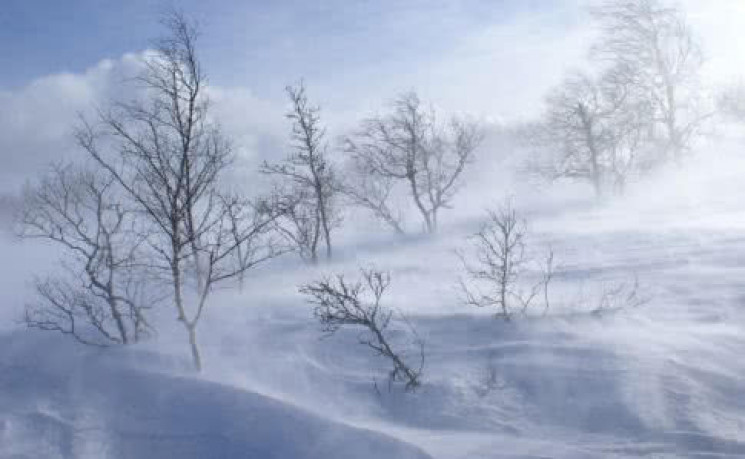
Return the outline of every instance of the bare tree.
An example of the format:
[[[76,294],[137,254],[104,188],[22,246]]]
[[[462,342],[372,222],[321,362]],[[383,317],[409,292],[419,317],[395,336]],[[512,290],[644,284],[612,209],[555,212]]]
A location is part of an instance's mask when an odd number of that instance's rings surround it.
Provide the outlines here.
[[[389,329],[395,313],[381,304],[382,298],[390,283],[390,274],[370,269],[362,269],[362,281],[349,282],[341,275],[302,286],[299,291],[308,296],[311,303],[315,305],[314,314],[323,326],[325,332],[332,334],[344,326],[360,326],[366,328],[366,333],[360,337],[360,343],[367,346],[380,355],[390,360],[393,367],[389,373],[389,382],[404,381],[406,390],[414,390],[420,386],[424,362],[424,350],[423,343],[418,337],[410,322],[404,320],[419,347],[419,367],[413,367],[405,361],[403,353],[393,349],[390,343]]]
[[[146,60],[146,70],[139,80],[144,87],[144,98],[128,103],[117,103],[111,110],[100,114],[100,128],[84,123],[77,133],[79,142],[104,170],[112,176],[136,209],[141,219],[140,228],[155,259],[153,268],[159,270],[167,280],[178,319],[187,331],[194,364],[198,371],[202,365],[196,333],[210,295],[217,285],[241,277],[245,271],[278,254],[267,233],[276,214],[264,206],[253,205],[243,199],[226,196],[218,187],[221,175],[231,163],[232,153],[230,143],[209,116],[209,103],[205,93],[206,79],[196,53],[197,29],[179,14],[173,12],[163,21],[170,34],[158,43],[157,53]]]
[[[382,186],[405,183],[411,198],[422,218],[425,231],[431,233],[437,231],[439,212],[448,207],[457,190],[462,173],[471,159],[483,136],[475,123],[453,118],[443,126],[438,123],[433,110],[426,108],[415,92],[401,94],[393,103],[392,112],[386,116],[370,118],[364,121],[360,130],[345,141],[347,150],[351,155],[355,169],[372,178],[360,188],[354,183],[350,184],[350,194],[357,203],[367,207],[397,229],[401,228],[395,214],[388,207],[388,190],[383,190]]]
[[[496,308],[498,317],[508,320],[516,313],[525,314],[536,298],[543,292],[545,311],[549,306],[549,285],[554,276],[554,260],[553,251],[549,252],[541,279],[527,290],[521,288],[529,260],[526,251],[526,241],[527,223],[512,206],[509,200],[498,211],[488,211],[488,221],[482,225],[480,230],[471,237],[475,254],[474,262],[464,253],[460,254],[468,280],[461,280],[460,284],[464,295],[464,302],[470,306]]]
[[[655,132],[661,143],[663,159],[679,161],[690,148],[692,139],[701,130],[703,122],[711,115],[703,107],[700,83],[700,71],[704,61],[700,47],[685,19],[684,15],[679,9],[669,6],[662,0],[607,0],[592,11],[599,22],[602,33],[601,42],[594,48],[595,56],[606,59],[611,67],[622,67],[629,81],[638,88],[638,95],[651,102],[653,108]]]
[[[630,96],[633,90],[620,69],[616,68],[597,78],[584,74],[577,74],[570,77],[547,98],[547,108],[543,120],[525,134],[533,145],[557,152],[548,157],[549,165],[543,168],[552,179],[565,178],[585,180],[591,183],[597,197],[602,196],[609,187],[621,192],[629,176],[643,169],[643,143],[651,118],[650,106],[641,99]]]
[[[608,173],[607,181],[617,195],[623,193],[630,178],[638,177],[649,171],[653,163],[652,146],[649,141],[653,136],[650,130],[651,121],[654,115],[653,107],[646,98],[636,97],[634,88],[629,86],[629,82],[625,77],[625,71],[621,68],[615,68],[607,73],[604,77],[603,82],[608,99],[615,108],[609,115],[607,167]]]
[[[336,206],[336,199],[339,189],[335,172],[327,157],[326,146],[324,142],[325,129],[321,126],[319,108],[309,103],[303,82],[296,87],[287,86],[286,90],[292,104],[292,110],[286,115],[292,122],[292,139],[294,152],[282,162],[277,164],[263,163],[262,172],[281,179],[279,194],[286,210],[279,228],[299,249],[301,255],[314,264],[318,261],[318,247],[322,240],[325,244],[326,258],[330,259],[332,255],[331,231],[338,223],[338,210]]]
[[[44,239],[55,243],[64,249],[63,274],[36,281],[35,288],[41,300],[26,307],[25,322],[29,327],[59,331],[73,336],[81,342],[100,345],[125,344],[136,342],[150,330],[145,314],[156,300],[146,289],[137,265],[143,241],[132,231],[134,215],[116,200],[113,178],[106,174],[98,174],[68,165],[58,165],[36,185],[26,187],[20,215],[20,235],[25,238]]]
[[[557,176],[584,179],[591,182],[597,196],[602,194],[606,172],[605,166],[609,134],[605,123],[613,107],[605,107],[602,91],[592,79],[584,74],[567,80],[563,86],[547,99],[548,108],[545,125],[546,140],[551,144],[560,146],[561,152],[555,172]]]

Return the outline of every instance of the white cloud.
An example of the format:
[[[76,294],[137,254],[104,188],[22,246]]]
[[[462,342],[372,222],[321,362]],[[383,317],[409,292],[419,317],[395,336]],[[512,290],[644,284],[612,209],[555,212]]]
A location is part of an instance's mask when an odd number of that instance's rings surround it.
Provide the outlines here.
[[[0,171],[0,192],[13,192],[28,179],[43,169],[52,161],[74,158],[76,153],[73,142],[72,133],[78,115],[88,112],[97,104],[119,90],[117,81],[132,75],[140,65],[138,55],[126,55],[117,61],[105,60],[81,74],[67,73],[41,77],[17,91],[0,92],[0,153],[2,160]]]
[[[142,69],[143,53],[126,55],[116,60],[104,60],[79,75],[68,73],[46,76],[33,81],[19,90],[0,92],[0,156],[2,163],[0,170],[0,195],[17,192],[23,184],[45,170],[51,162],[62,160],[84,161],[87,157],[75,144],[73,134],[79,115],[93,117],[96,107],[105,107],[111,100],[127,100],[137,93],[137,84],[133,79]],[[284,127],[283,107],[269,101],[260,99],[247,89],[214,87],[209,90],[215,115],[228,135],[235,140],[236,149],[244,164],[255,164],[258,160],[280,148],[278,137]]]

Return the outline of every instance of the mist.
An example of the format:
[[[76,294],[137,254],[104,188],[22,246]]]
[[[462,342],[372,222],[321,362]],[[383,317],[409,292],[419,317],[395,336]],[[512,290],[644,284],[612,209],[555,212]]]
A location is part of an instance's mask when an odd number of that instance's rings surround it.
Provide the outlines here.
[[[664,0],[527,2],[457,2],[283,2],[273,6],[231,1],[211,8],[189,0],[178,8],[144,0],[106,9],[74,1],[69,8],[101,24],[77,25],[65,14],[39,11],[37,18],[50,32],[15,48],[32,30],[34,7],[15,1],[0,16],[2,52],[18,65],[0,77],[0,389],[0,456],[21,458],[228,457],[324,458],[737,457],[745,454],[744,345],[745,203],[745,118],[742,86],[744,9],[738,0],[669,2]],[[636,25],[651,17],[663,51],[649,55]]]

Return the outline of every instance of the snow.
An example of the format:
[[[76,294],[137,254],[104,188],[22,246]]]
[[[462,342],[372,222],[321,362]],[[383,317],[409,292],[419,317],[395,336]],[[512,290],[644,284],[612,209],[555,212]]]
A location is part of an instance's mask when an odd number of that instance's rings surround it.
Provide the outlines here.
[[[255,393],[201,380],[133,369],[112,364],[111,356],[79,349],[55,339],[11,334],[0,339],[0,359],[3,363],[0,384],[4,397],[0,398],[0,441],[4,458],[76,458],[80,457],[113,458],[227,458],[244,457],[277,458],[380,457],[427,458],[421,450],[385,435],[332,422],[281,401]],[[136,353],[127,359],[140,357]]]
[[[730,158],[724,167],[711,168],[705,159],[633,188],[626,197],[600,205],[545,190],[516,192],[518,204],[528,212],[533,246],[539,252],[551,245],[562,267],[553,287],[555,296],[549,312],[506,323],[462,304],[456,287],[461,265],[455,252],[478,224],[484,202],[499,202],[501,192],[484,197],[481,189],[469,191],[452,215],[454,219],[437,238],[412,237],[400,240],[387,236],[381,228],[355,220],[355,234],[346,234],[336,262],[315,270],[288,259],[256,271],[241,291],[220,292],[199,330],[206,368],[200,376],[190,371],[184,336],[166,311],[157,338],[121,351],[92,349],[53,334],[24,331],[14,322],[27,295],[22,280],[46,262],[42,252],[6,239],[1,253],[27,258],[24,269],[4,268],[0,335],[0,456],[17,458],[244,457],[269,458],[450,458],[745,457],[745,315],[742,304],[745,293],[745,212],[741,210],[743,161]],[[385,384],[386,363],[358,344],[358,330],[344,330],[325,338],[296,287],[325,273],[344,272],[353,276],[360,264],[391,270],[393,283],[386,304],[405,312],[427,344],[424,386],[413,394]],[[640,307],[607,314],[591,314],[604,287],[636,278],[648,302]],[[403,333],[396,333],[395,343],[405,345]]]

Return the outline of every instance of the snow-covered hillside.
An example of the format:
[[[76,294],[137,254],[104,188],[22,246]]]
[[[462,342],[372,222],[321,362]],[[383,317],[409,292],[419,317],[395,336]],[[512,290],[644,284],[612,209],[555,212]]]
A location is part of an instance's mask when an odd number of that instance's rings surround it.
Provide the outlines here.
[[[112,355],[88,350],[84,351],[54,339],[7,334],[2,339],[0,386],[4,395],[0,398],[0,455],[4,458],[230,458],[242,457],[271,458],[386,457],[423,458],[430,457],[416,448],[386,435],[333,422],[284,402],[252,392],[192,378],[139,370],[120,364],[112,364]],[[122,358],[129,361],[144,359],[151,363],[158,357],[135,352]]]
[[[743,198],[734,168],[677,170],[660,185],[638,188],[627,197],[602,206],[586,202],[560,208],[537,197],[519,202],[529,213],[534,247],[552,246],[561,265],[554,285],[555,297],[550,312],[507,323],[460,303],[457,286],[461,266],[455,252],[476,225],[477,211],[446,228],[435,240],[376,237],[366,242],[350,238],[335,263],[315,271],[286,259],[255,273],[240,292],[224,292],[209,311],[201,333],[206,363],[202,376],[191,373],[181,330],[164,325],[156,339],[124,350],[88,348],[58,335],[24,331],[10,322],[22,309],[13,305],[6,307],[0,345],[0,456],[16,458],[204,458],[208,457],[285,458],[468,458],[745,457],[745,316],[743,309],[745,266],[745,213],[737,209]],[[407,314],[427,344],[424,385],[413,394],[385,386],[385,363],[357,343],[358,331],[345,329],[325,339],[297,287],[327,271],[354,273],[359,265],[373,264],[393,273],[388,304]],[[638,279],[646,305],[607,314],[590,313],[605,285]],[[3,296],[18,301],[24,294],[21,290]],[[5,251],[21,257],[19,245]]]

